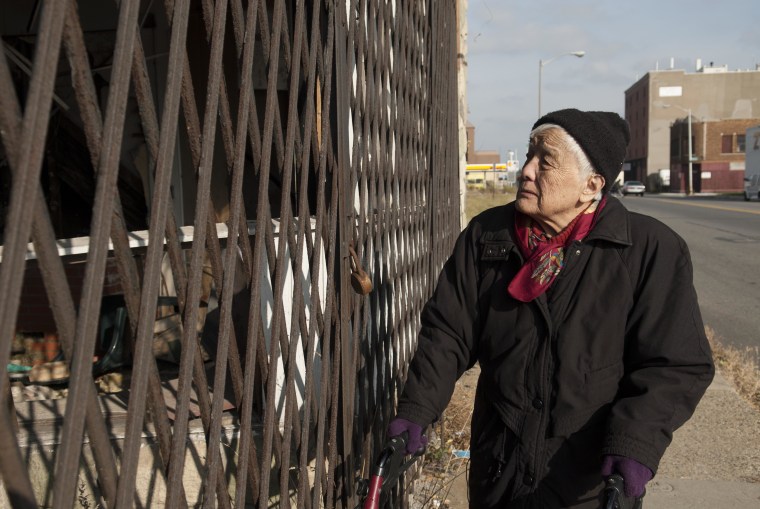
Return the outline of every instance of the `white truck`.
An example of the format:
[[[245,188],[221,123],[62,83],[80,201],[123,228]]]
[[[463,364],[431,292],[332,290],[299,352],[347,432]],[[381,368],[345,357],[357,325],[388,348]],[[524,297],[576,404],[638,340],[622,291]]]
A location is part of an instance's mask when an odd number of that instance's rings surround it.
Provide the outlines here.
[[[760,200],[760,125],[746,129],[745,148],[746,152],[745,159],[744,194],[744,199],[748,201],[754,198]]]

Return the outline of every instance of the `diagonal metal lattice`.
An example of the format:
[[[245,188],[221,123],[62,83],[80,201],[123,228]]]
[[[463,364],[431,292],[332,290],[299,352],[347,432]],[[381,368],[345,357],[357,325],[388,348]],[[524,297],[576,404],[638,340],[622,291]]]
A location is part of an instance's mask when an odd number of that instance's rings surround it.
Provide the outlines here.
[[[368,476],[415,346],[420,312],[459,231],[455,6],[453,2],[356,0],[219,0],[0,2],[2,47],[0,55],[0,242],[0,321],[7,334],[0,341],[0,460],[1,504],[19,507],[100,505],[104,507],[357,507],[356,478]],[[18,353],[13,339],[42,332],[57,336],[68,373],[61,390],[29,398],[34,382],[10,377]],[[119,296],[125,319],[109,350],[104,350],[109,297]],[[386,498],[389,507],[407,506],[403,483]],[[356,280],[365,270],[373,291],[363,295]],[[113,361],[103,373],[93,357]],[[120,381],[116,390],[103,389],[112,378]],[[173,323],[169,337],[158,325]]]

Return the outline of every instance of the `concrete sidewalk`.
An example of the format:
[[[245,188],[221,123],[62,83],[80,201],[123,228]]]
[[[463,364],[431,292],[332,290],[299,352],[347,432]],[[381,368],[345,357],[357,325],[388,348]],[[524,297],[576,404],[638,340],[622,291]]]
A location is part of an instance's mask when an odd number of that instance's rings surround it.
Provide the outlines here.
[[[658,474],[649,485],[644,507],[648,509],[678,509],[695,508],[728,509],[760,508],[760,412],[739,396],[720,374],[716,372],[716,377],[701,401],[693,417],[680,429],[676,431],[673,441],[662,460]]]

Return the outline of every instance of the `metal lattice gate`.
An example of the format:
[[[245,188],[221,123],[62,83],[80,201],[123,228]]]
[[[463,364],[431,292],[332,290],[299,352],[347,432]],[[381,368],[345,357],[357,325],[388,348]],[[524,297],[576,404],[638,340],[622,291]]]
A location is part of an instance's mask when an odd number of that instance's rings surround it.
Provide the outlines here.
[[[378,449],[417,337],[419,313],[459,230],[455,3],[419,1],[175,0],[136,1],[68,0],[24,2],[2,1],[0,72],[0,204],[2,208],[0,383],[0,470],[4,489],[0,501],[13,507],[68,506],[355,507],[355,478],[368,472],[373,451]],[[64,388],[54,397],[23,398],[29,381],[15,376],[15,338],[37,326],[59,338],[66,371]],[[118,381],[114,390],[104,390],[105,378]]]

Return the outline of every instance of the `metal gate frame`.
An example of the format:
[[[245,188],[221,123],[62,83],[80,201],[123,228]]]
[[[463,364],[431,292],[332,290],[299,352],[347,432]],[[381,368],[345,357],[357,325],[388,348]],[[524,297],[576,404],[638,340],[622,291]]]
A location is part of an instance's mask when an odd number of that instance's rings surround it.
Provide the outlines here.
[[[169,0],[154,2],[123,0],[114,4],[113,53],[107,72],[93,67],[90,29],[93,1],[60,0],[36,3],[25,26],[4,34],[0,63],[0,153],[11,176],[0,266],[0,322],[7,333],[0,341],[0,472],[7,502],[13,507],[68,507],[96,503],[110,508],[152,505],[222,507],[355,507],[354,479],[367,471],[382,441],[416,341],[420,312],[459,231],[459,202],[456,89],[456,19],[454,2],[355,0]],[[7,370],[30,258],[37,261],[70,374],[65,405],[55,429],[57,452],[43,481],[28,464],[36,447],[34,425],[14,402]],[[52,220],[42,170],[65,162],[46,149],[55,137],[50,120],[64,117],[81,128],[95,185],[88,234],[83,239],[84,281],[75,289],[67,273],[71,243]],[[122,429],[119,433],[93,378],[92,360],[97,348],[108,260],[115,260],[131,333],[132,364]],[[165,257],[169,259],[181,321],[181,354],[172,379],[155,360],[152,346]],[[121,178],[130,170],[124,150],[127,142],[142,144],[150,161],[147,232],[129,231]],[[168,47],[164,55],[146,55],[146,19],[165,29]],[[155,482],[147,492],[136,480],[146,454],[153,454]],[[374,290],[361,296],[351,287],[351,277],[362,265],[369,274]],[[218,329],[211,329],[204,306],[211,288],[218,301]],[[174,201],[181,196],[193,211],[178,217]],[[95,78],[108,80],[108,99],[101,100]],[[220,206],[215,178],[226,181],[226,198]],[[393,507],[406,505],[404,489],[391,495]],[[141,138],[124,136],[131,125],[140,125]],[[26,68],[22,67],[24,47],[34,49]],[[189,179],[195,196],[176,186]],[[213,336],[215,349],[207,353],[204,339]],[[173,401],[166,400],[170,377],[173,381]]]

